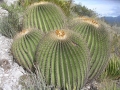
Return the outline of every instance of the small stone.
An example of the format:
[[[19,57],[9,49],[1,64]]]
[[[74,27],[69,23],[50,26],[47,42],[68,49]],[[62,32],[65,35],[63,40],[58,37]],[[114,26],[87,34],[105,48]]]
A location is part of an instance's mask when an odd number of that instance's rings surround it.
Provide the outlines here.
[[[9,61],[5,59],[1,59],[3,60],[0,60],[0,66],[6,71],[11,68]]]

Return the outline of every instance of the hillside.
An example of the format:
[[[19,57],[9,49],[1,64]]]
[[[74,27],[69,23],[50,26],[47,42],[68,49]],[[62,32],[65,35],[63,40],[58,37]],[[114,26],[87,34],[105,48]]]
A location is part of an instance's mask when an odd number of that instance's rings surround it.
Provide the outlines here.
[[[107,16],[101,18],[105,20],[105,22],[106,22],[112,26],[115,25],[120,26],[120,16],[114,17],[105,17]]]

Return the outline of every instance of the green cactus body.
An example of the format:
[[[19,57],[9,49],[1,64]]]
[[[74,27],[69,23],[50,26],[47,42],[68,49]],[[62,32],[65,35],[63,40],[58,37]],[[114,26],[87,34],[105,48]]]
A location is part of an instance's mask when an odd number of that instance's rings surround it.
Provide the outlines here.
[[[30,71],[34,70],[33,66],[35,61],[34,59],[36,48],[41,37],[42,37],[42,33],[41,35],[40,31],[33,29],[28,29],[24,30],[17,35],[16,36],[13,42],[12,47],[12,51],[13,55],[15,58],[17,63],[22,66],[27,70]]]
[[[120,58],[118,56],[114,55],[113,56],[112,58],[111,58],[109,63],[107,67],[105,73],[108,75],[106,76],[113,79],[117,79],[120,78]]]
[[[82,18],[77,18],[72,21],[72,26],[71,24],[70,28],[77,32],[81,34],[86,41],[88,45],[89,51],[90,51],[91,61],[89,77],[89,81],[92,81],[93,79],[98,77],[106,66],[106,63],[107,65],[109,58],[108,60],[109,50],[109,41],[108,37],[109,37],[106,30],[105,30],[104,26],[101,25],[96,21],[90,18],[84,17],[80,17]]]
[[[39,42],[38,48],[36,52],[36,61],[39,65],[39,67],[43,76],[45,79],[46,84],[57,88],[62,88],[62,90],[77,90],[83,87],[83,86],[86,82],[88,69],[89,67],[89,53],[86,44],[80,36],[76,33],[72,31],[68,30],[55,30],[57,31],[52,31],[47,34],[40,43]]]
[[[28,8],[24,17],[24,27],[27,28],[37,28],[41,30],[43,32],[47,32],[49,31],[63,28],[65,25],[66,19],[64,18],[66,18],[64,14],[60,8],[56,5],[52,3],[46,2],[38,2],[40,3],[35,3],[33,4]]]

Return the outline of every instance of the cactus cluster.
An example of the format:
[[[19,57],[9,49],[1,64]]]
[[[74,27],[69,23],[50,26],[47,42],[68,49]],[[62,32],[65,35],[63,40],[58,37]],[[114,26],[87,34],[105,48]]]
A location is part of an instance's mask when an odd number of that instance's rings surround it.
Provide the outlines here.
[[[76,18],[72,20],[68,20],[62,11],[59,7],[52,3],[46,2],[38,2],[40,3],[35,3],[30,6],[26,11],[23,21],[24,29],[17,35],[16,36],[12,45],[12,50],[13,54],[16,59],[16,63],[17,62],[27,70],[29,71],[33,71],[38,68],[40,71],[40,75],[36,75],[39,77],[42,75],[47,86],[63,90],[79,90],[89,81],[91,81],[99,76],[105,68],[108,62],[109,50],[109,36],[103,24],[91,18],[86,17],[82,17]]]
[[[43,32],[47,32],[52,30],[61,29],[65,26],[66,18],[64,17],[66,17],[60,8],[56,5],[52,3],[46,2],[38,2],[40,3],[35,3],[33,4],[28,8],[24,17],[24,28],[37,28],[41,30]]]

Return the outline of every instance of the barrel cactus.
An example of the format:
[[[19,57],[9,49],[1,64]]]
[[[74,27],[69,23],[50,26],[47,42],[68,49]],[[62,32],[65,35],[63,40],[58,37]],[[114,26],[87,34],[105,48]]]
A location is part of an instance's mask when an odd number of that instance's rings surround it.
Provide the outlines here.
[[[27,28],[37,28],[41,30],[43,32],[47,32],[49,31],[63,28],[65,26],[66,18],[64,14],[60,8],[56,5],[52,3],[48,2],[46,2],[42,1],[42,2],[31,4],[33,5],[29,6],[24,17],[24,27]]]
[[[108,60],[109,52],[109,36],[106,29],[105,29],[104,25],[100,24],[98,21],[91,18],[85,17],[81,17],[73,19],[70,25],[70,28],[79,33],[80,33],[87,43],[90,53],[91,59],[90,71],[89,76],[89,81],[92,81],[93,79],[98,77],[102,72],[105,68],[107,64],[109,59]]]
[[[120,59],[117,55],[113,55],[111,58],[109,63],[105,71],[106,74],[108,78],[115,79],[116,79],[120,78]]]
[[[83,87],[86,82],[88,72],[89,64],[89,52],[85,42],[84,41],[81,37],[81,36],[74,32],[69,30],[57,30],[49,32],[46,36],[45,34],[45,36],[42,41],[41,40],[39,44],[36,53],[36,63],[38,63],[38,65],[43,77],[44,77],[46,84],[52,86],[56,88],[58,88],[62,90],[78,90]]]
[[[39,33],[41,32],[35,29],[27,29],[23,30],[19,33],[18,33],[14,39],[12,46],[11,50],[12,49],[13,56],[14,56],[17,63],[22,66],[27,70],[29,71],[33,71],[34,69],[34,64],[35,60],[34,59],[36,48],[40,39],[41,39],[42,35],[43,34]]]

